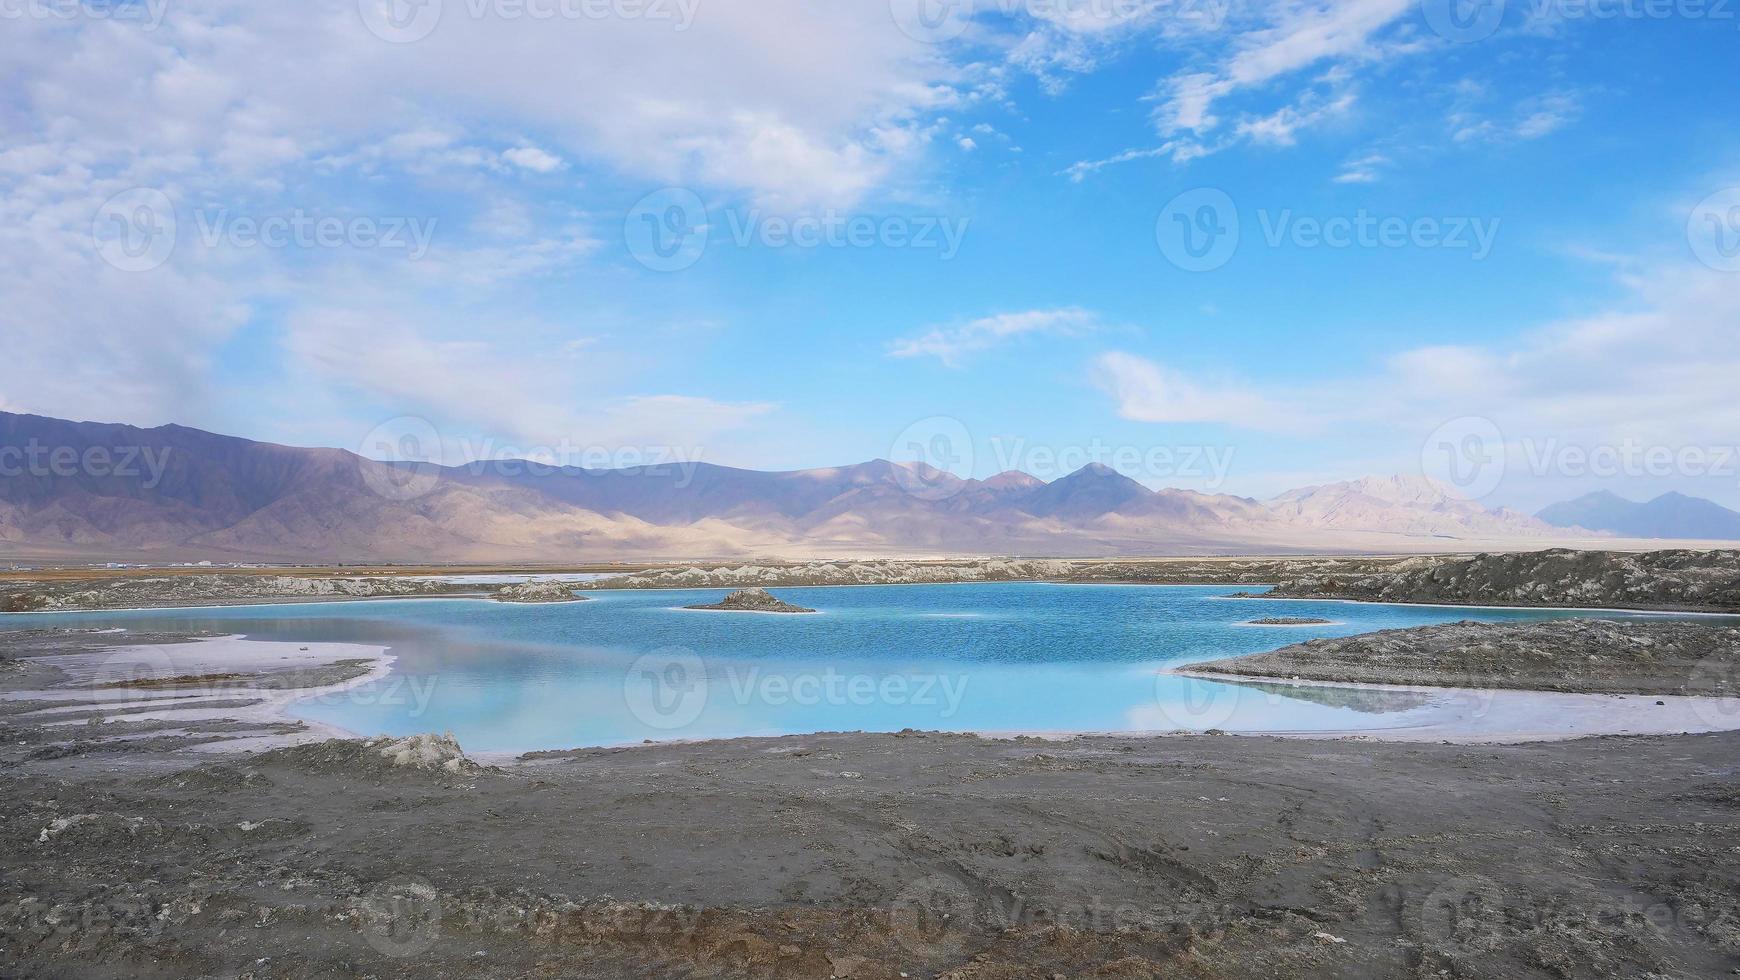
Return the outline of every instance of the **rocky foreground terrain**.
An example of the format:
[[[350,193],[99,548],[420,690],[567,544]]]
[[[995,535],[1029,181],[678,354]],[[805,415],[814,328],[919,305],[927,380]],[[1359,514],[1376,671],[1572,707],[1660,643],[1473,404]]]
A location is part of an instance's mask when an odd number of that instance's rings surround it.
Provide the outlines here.
[[[1578,619],[1523,623],[1464,622],[1309,641],[1270,652],[1191,665],[1191,672],[1338,682],[1561,691],[1575,693],[1623,693],[1740,697],[1740,628],[1675,621]]]
[[[1003,741],[914,734],[833,735],[547,754],[496,767],[475,763],[447,739],[328,743],[200,761],[160,743],[152,753],[20,763],[11,751],[0,782],[0,970],[6,976],[157,977],[693,977],[1008,980],[1031,977],[1719,977],[1740,966],[1739,735],[1615,739],[1497,748],[1214,737]]]

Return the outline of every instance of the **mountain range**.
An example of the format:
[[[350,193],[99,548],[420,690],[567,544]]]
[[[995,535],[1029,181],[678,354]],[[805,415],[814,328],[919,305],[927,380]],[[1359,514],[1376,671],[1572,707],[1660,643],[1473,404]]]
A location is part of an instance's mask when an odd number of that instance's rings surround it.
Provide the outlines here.
[[[1295,490],[1268,501],[1174,489],[1153,490],[1103,465],[1093,464],[1048,483],[1018,471],[969,480],[923,466],[878,460],[849,466],[786,472],[764,472],[703,463],[611,470],[543,466],[522,461],[489,461],[452,467],[374,461],[344,450],[286,447],[171,425],[149,429],[0,413],[0,555],[101,557],[108,560],[429,561],[587,561],[634,558],[714,559],[864,555],[985,554],[1103,555],[1455,550],[1557,544],[1582,536],[1521,513],[1483,508],[1419,477],[1370,478]]]
[[[1604,490],[1549,506],[1536,515],[1550,525],[1567,528],[1575,527],[1639,538],[1675,538],[1725,540],[1740,540],[1740,514],[1709,500],[1670,492],[1646,502],[1634,502]]]

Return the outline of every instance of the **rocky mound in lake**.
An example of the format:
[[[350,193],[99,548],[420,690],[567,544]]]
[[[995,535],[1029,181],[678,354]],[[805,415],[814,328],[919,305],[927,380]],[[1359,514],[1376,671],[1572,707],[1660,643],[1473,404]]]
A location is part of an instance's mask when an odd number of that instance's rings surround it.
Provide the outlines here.
[[[522,604],[551,604],[587,601],[587,597],[576,594],[574,583],[557,581],[529,581],[503,586],[496,590],[494,597],[498,602]]]
[[[1296,626],[1319,625],[1329,625],[1334,622],[1328,619],[1309,617],[1267,617],[1249,621],[1246,625],[1261,626]]]
[[[814,610],[787,603],[773,596],[764,589],[756,588],[734,591],[717,604],[695,605],[685,607],[694,610],[761,612],[799,614],[816,612]]]
[[[1541,690],[1582,693],[1740,696],[1740,629],[1666,620],[1610,620],[1580,619],[1525,623],[1462,622],[1311,641],[1267,653],[1191,665],[1189,670],[1246,676],[1360,683]]]

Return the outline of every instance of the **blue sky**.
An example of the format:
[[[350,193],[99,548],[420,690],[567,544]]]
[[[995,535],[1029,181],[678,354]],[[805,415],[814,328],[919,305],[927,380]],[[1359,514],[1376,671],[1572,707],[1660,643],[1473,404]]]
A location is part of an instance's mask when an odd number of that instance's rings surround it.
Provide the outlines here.
[[[1263,497],[1303,483],[1422,470],[1490,503],[1530,508],[1595,488],[1641,497],[1676,488],[1740,506],[1736,330],[1740,323],[1740,13],[1721,3],[1351,1],[1332,4],[1153,0],[985,1],[943,7],[943,37],[919,27],[914,0],[619,3],[337,0],[286,5],[200,0],[81,6],[19,4],[0,39],[0,247],[4,252],[0,408],[145,424],[177,422],[264,439],[381,452],[409,437],[453,460],[512,451],[596,463],[677,457],[761,468],[799,468],[914,454],[979,477],[1013,465],[1047,478],[1096,459],[1147,482]],[[791,228],[835,227],[840,243],[793,244]],[[1199,260],[1181,245],[1211,225],[1216,248]],[[1364,224],[1366,236],[1335,247],[1336,230]],[[673,255],[648,251],[651,218]]]

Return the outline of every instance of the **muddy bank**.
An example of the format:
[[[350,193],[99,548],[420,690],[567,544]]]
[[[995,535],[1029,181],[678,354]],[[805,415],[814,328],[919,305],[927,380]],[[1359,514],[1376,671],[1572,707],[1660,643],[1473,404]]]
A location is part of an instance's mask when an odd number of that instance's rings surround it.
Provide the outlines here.
[[[1578,619],[1527,623],[1463,622],[1308,641],[1270,652],[1189,665],[1189,671],[1231,675],[1356,683],[1529,690],[1601,694],[1622,693],[1740,697],[1740,628],[1679,621]]]
[[[0,789],[0,972],[18,976],[485,977],[944,977],[1475,977],[1718,976],[1740,965],[1740,799],[1733,776],[1740,736],[1693,736],[1483,749],[1239,738],[1083,739],[1063,744],[910,734],[903,736],[837,735],[551,754],[504,768],[456,762],[441,742],[384,753],[382,744],[325,743],[196,765],[166,754],[156,770],[121,773],[8,764]]]
[[[460,595],[482,590],[438,581],[404,577],[361,577],[215,574],[112,578],[97,582],[72,579],[12,580],[0,584],[0,612],[39,612],[222,605],[261,602],[305,602],[400,597]]]

